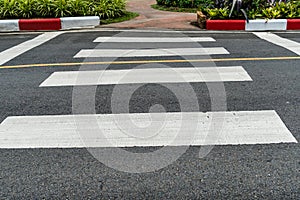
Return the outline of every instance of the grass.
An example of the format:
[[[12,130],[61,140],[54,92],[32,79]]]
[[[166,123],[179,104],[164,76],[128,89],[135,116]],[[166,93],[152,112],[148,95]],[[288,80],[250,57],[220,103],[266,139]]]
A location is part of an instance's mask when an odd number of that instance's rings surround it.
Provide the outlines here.
[[[114,18],[105,19],[101,20],[101,25],[109,24],[114,23],[122,22],[125,21],[130,20],[138,16],[139,16],[139,14],[134,12],[125,11],[124,15],[120,17]]]
[[[154,9],[165,11],[175,12],[179,12],[194,13],[196,13],[198,9],[196,8],[186,8],[172,7],[168,7],[160,5],[155,4],[150,6]]]

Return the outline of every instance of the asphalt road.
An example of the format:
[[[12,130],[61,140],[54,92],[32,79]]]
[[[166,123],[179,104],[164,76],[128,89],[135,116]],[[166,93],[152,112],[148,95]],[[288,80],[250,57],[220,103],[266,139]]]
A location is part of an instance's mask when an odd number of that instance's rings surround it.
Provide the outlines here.
[[[100,199],[143,199],[147,198],[166,199],[300,199],[300,149],[298,143],[270,144],[218,145],[213,147],[209,154],[199,159],[200,146],[192,146],[178,159],[166,167],[153,172],[143,173],[126,173],[109,167],[99,161],[85,148],[42,148],[22,149],[0,148],[0,199]],[[225,82],[227,111],[244,111],[275,110],[297,141],[300,141],[300,84],[299,55],[291,51],[261,39],[250,33],[198,33],[194,32],[186,33],[134,32],[94,31],[96,32],[66,32],[14,58],[0,67],[0,122],[11,116],[52,115],[66,115],[73,114],[72,105],[73,87],[39,87],[40,84],[54,72],[99,69],[131,69],[141,64],[133,63],[123,63],[108,65],[94,64],[82,67],[77,63],[95,61],[95,59],[73,58],[81,49],[122,49],[139,48],[137,49],[187,47],[223,47],[231,53],[227,55],[194,56],[121,58],[117,55],[116,61],[188,59],[221,59],[213,63],[217,66],[242,66],[254,81],[248,82]],[[107,114],[128,112],[123,106],[125,96],[132,87],[139,86],[130,98],[129,113],[147,113],[152,106],[158,104],[162,105],[167,112],[202,112],[213,111],[208,86],[204,83],[171,83],[165,84],[176,88],[184,94],[185,85],[191,85],[197,97],[199,108],[193,106],[190,96],[185,95],[179,96],[188,106],[181,108],[178,98],[167,87],[154,83],[149,84],[131,84],[117,85],[122,93],[116,101],[117,108],[112,110],[111,98],[115,85],[98,86],[95,95],[95,113]],[[140,37],[213,37],[216,42],[186,43],[92,43],[97,37],[114,36],[119,34]],[[43,33],[0,34],[0,52],[33,38]],[[157,150],[160,147],[131,147],[124,150],[141,154]],[[276,35],[300,43],[300,33],[283,33],[276,33]],[[193,65],[189,62],[161,62],[170,67],[189,67]],[[282,59],[255,60],[255,58],[272,58],[281,56]],[[148,63],[144,68],[150,68],[158,63]],[[203,66],[208,62],[196,62],[192,64]],[[107,58],[97,58],[97,62],[107,61]],[[48,66],[52,63],[61,63],[56,66]],[[29,67],[34,64],[42,64],[38,67]],[[74,63],[70,66],[65,66],[64,63]],[[30,65],[25,68],[20,65]],[[250,58],[245,60],[237,58]]]

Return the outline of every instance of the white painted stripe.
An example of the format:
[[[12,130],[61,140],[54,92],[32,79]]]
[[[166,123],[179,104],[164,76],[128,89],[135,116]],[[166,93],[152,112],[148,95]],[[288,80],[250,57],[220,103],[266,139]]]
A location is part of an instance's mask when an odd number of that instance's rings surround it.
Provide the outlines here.
[[[161,43],[172,42],[176,43],[187,42],[213,42],[216,40],[210,37],[99,37],[95,39],[94,42],[110,42],[125,43],[129,42],[146,43]]]
[[[0,53],[0,65],[2,65],[7,62],[20,55],[42,44],[50,40],[63,33],[64,32],[48,32],[43,34],[42,34],[30,40],[24,42],[20,44],[1,52]]]
[[[210,33],[214,33],[231,34],[248,34],[247,32],[235,31],[229,31],[231,30],[225,31],[220,31],[208,30],[204,32],[194,31],[178,31],[174,30],[170,31],[164,30],[152,30],[134,29],[128,29],[130,30],[125,29],[107,28],[102,27],[101,29],[85,30],[72,30],[69,32],[125,32],[144,33],[172,33],[170,34],[179,33],[188,34],[192,34],[194,33],[199,35],[203,34],[205,35]]]
[[[161,56],[178,56],[187,55],[185,56],[192,55],[203,55],[224,54],[229,54],[229,53],[225,48],[221,47],[217,47],[213,48],[181,48],[159,49],[104,49],[82,50],[74,56],[74,58],[93,57],[140,57]]]
[[[198,113],[189,112],[185,113],[169,113],[119,114],[75,115],[41,116],[25,116],[9,117],[0,124],[0,148],[60,148],[83,147],[122,147],[145,146],[161,146],[200,145],[221,145],[287,143],[297,143],[297,141],[283,123],[275,111],[240,111],[238,112],[220,112]],[[139,130],[139,127],[146,127],[151,124],[149,129]],[[135,131],[133,127],[132,118],[137,126]],[[158,131],[153,132],[152,127],[156,127]]]
[[[0,32],[15,31],[19,31],[19,20],[15,19],[17,20],[0,20]]]
[[[69,71],[55,72],[48,77],[39,87],[60,86],[92,85],[124,84],[135,83],[171,83],[178,82],[176,83],[185,82],[217,82],[240,81],[252,81],[251,77],[248,74],[243,67],[239,66],[235,66],[231,67],[213,67],[191,68],[158,68],[140,69],[118,70],[109,70],[87,71]]]
[[[279,46],[280,46],[289,50],[297,54],[298,55],[300,55],[300,43],[284,38],[281,37],[272,33],[266,32],[253,32],[253,34],[254,34],[260,38],[267,41]]]
[[[97,16],[84,16],[82,17],[64,17],[60,18],[61,22],[61,27],[63,30],[70,29],[78,28],[89,27],[94,27],[100,24],[100,18]]]
[[[285,19],[272,19],[268,20],[262,19],[258,19],[254,20],[249,20],[249,23],[246,22],[246,28],[245,26],[246,31],[259,31],[276,30],[286,30],[287,28],[287,20]]]

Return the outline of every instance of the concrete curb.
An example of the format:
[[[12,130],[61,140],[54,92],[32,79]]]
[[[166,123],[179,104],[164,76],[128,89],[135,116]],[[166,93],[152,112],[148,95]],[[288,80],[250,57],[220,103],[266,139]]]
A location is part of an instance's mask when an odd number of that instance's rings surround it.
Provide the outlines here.
[[[245,20],[207,20],[206,23],[206,29],[209,30],[236,30],[255,31],[266,31],[287,30],[300,30],[300,19],[272,19],[268,20],[262,19],[258,19],[256,20],[249,20],[249,23]]]
[[[25,31],[48,30],[64,30],[82,28],[87,28],[94,27],[100,24],[100,18],[97,16],[85,16],[83,17],[72,17],[54,18],[32,19],[27,19],[5,20],[0,20],[0,32]]]

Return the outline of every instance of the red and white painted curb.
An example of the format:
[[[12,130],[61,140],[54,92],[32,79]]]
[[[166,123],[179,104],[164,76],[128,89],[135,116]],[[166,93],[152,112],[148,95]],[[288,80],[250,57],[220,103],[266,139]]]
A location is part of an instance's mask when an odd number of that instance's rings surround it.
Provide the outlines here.
[[[94,27],[100,24],[100,18],[97,16],[85,16],[83,17],[73,17],[53,18],[31,19],[26,19],[4,20],[0,20],[0,32],[21,31],[25,31],[46,30],[64,30],[82,28]]]
[[[300,30],[300,19],[272,19],[268,20],[262,19],[258,19],[256,20],[249,20],[249,23],[245,20],[207,20],[206,23],[206,29],[209,30],[237,30],[256,31],[260,31],[291,30]]]

